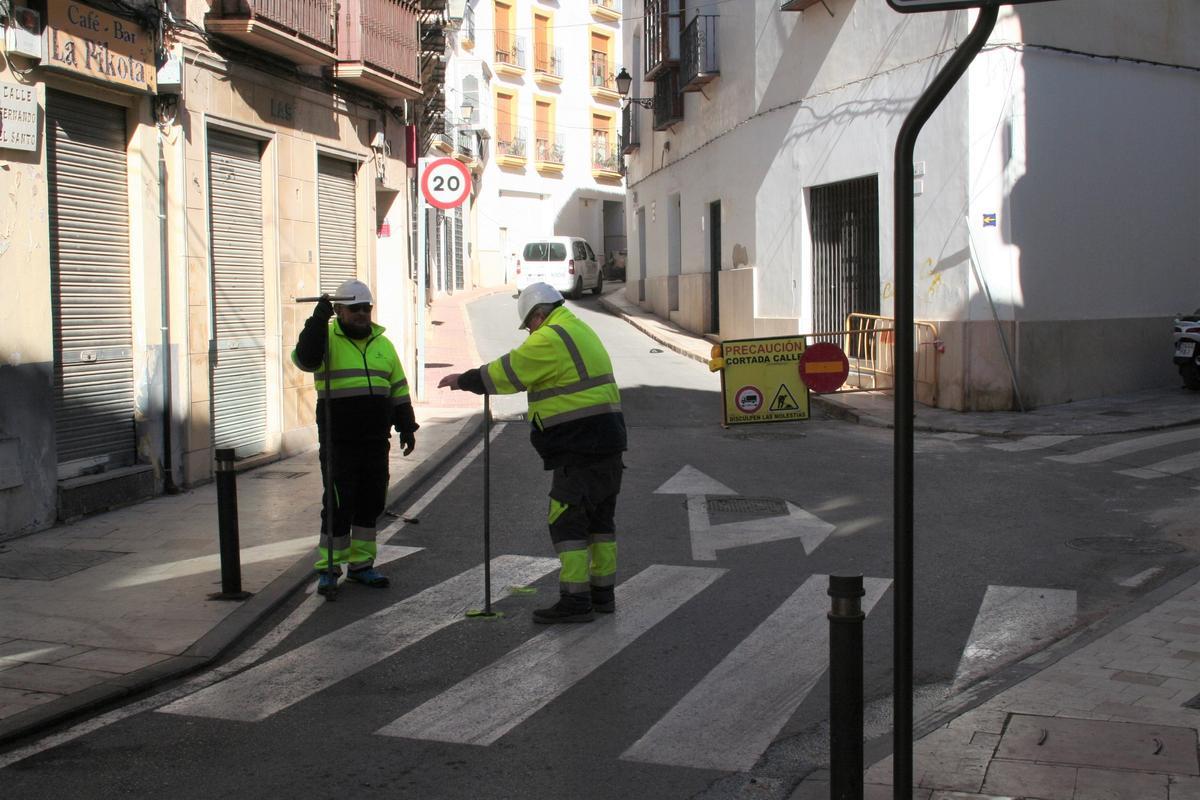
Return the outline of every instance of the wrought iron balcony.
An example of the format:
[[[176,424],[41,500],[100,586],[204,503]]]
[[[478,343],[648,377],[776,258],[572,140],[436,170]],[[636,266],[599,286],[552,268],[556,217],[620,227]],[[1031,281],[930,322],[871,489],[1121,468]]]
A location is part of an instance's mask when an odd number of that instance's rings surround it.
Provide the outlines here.
[[[591,0],[590,4],[592,15],[600,19],[608,21],[618,21],[621,19],[622,7],[622,0]]]
[[[565,150],[562,134],[554,134],[552,139],[550,134],[541,134],[535,141],[535,158],[540,166],[553,165],[562,166],[565,162]]]
[[[683,34],[680,70],[681,74],[682,92],[700,91],[704,85],[719,76],[718,47],[718,15],[697,15],[686,27]]]
[[[338,62],[333,71],[334,77],[389,99],[414,99],[421,96],[421,76],[419,30],[419,12],[415,0],[340,0],[338,40]]]
[[[679,71],[673,69],[660,75],[655,81],[653,129],[657,131],[665,130],[684,118],[684,99],[680,87]]]
[[[640,149],[640,117],[641,107],[634,103],[630,103],[623,109],[622,124],[622,133],[621,137],[622,145],[621,152],[626,155]]]
[[[214,0],[210,11],[205,18],[205,27],[208,32],[226,35],[252,47],[278,55],[295,63],[329,65],[336,61],[336,24],[333,0]]]
[[[476,154],[476,133],[472,130],[461,126],[457,128],[455,138],[455,153],[461,160],[468,161],[474,161]]]
[[[526,54],[526,42],[524,37],[515,36],[505,31],[495,31],[495,57],[494,62],[498,71],[523,72],[526,68],[527,63]]]
[[[601,141],[594,141],[592,147],[592,162],[593,176],[601,178],[610,177],[619,177],[622,173],[622,157],[617,147],[606,140]]]
[[[645,0],[645,80],[655,80],[660,74],[677,66],[680,56],[680,40],[681,32],[682,0]]]
[[[561,47],[552,47],[548,42],[536,42],[534,52],[534,70],[537,77],[542,78],[548,77],[554,79],[560,79],[564,76],[562,70],[563,60],[563,51]]]
[[[525,163],[527,156],[527,136],[525,128],[518,128],[507,131],[497,132],[496,149],[497,159],[502,165],[517,166]]]

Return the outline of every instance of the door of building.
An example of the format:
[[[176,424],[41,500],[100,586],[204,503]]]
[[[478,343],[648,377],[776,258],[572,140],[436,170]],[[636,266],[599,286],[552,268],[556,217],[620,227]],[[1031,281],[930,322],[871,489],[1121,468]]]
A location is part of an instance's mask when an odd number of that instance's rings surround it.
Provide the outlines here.
[[[352,162],[325,156],[318,156],[318,219],[319,283],[321,293],[333,294],[338,286],[346,281],[357,277],[356,165]]]
[[[814,329],[819,332],[844,331],[849,313],[879,314],[880,305],[878,216],[878,181],[876,175],[812,188],[810,194],[813,267]],[[839,339],[835,337],[827,337],[831,342]]]
[[[133,373],[126,109],[49,89],[46,103],[55,388],[55,426],[59,478],[67,478],[133,464],[136,458],[134,379]]]
[[[259,453],[266,447],[266,338],[261,155],[258,141],[212,129],[208,130],[210,206],[210,251],[212,286],[213,339],[210,346],[210,361],[213,443],[216,448],[233,448],[238,459]]]

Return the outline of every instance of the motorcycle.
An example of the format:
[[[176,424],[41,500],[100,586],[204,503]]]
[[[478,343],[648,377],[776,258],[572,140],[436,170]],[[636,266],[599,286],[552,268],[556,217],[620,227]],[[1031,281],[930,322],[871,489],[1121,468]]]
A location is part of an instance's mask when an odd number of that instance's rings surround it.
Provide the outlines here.
[[[1200,390],[1200,308],[1189,315],[1179,315],[1174,321],[1174,361],[1187,388],[1193,390]]]

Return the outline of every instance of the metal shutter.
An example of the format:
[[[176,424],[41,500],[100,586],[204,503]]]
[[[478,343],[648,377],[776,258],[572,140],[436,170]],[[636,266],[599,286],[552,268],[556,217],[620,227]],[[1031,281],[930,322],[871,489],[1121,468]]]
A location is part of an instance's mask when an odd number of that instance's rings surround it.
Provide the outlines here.
[[[320,292],[332,294],[341,283],[357,277],[356,250],[356,165],[350,162],[322,156],[318,158],[318,203]]]
[[[125,109],[50,90],[47,97],[52,310],[54,315],[55,361],[55,426],[60,477],[71,477],[89,469],[130,465],[136,460],[130,285],[130,254]]]
[[[463,216],[462,205],[455,207],[453,223],[454,227],[454,283],[455,289],[460,290],[464,289],[464,263],[463,230]]]
[[[265,289],[264,282],[262,184],[259,142],[252,140],[213,130],[208,131],[209,154],[210,222],[214,340],[210,351],[212,390],[212,429],[215,448],[234,448],[238,458],[260,453],[265,449],[266,427]]]

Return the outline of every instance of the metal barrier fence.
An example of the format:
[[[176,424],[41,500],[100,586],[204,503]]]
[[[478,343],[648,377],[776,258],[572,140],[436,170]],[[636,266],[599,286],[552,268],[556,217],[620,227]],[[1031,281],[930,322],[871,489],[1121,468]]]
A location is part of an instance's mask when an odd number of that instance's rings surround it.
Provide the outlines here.
[[[861,313],[850,313],[847,317],[843,348],[850,364],[849,376],[845,388],[838,391],[867,391],[893,388],[894,382],[895,354],[895,324],[893,318]],[[944,345],[938,335],[937,326],[932,322],[914,321],[914,334],[916,348],[914,370],[914,387],[919,401],[935,407],[938,401],[938,358],[944,351]]]

